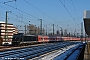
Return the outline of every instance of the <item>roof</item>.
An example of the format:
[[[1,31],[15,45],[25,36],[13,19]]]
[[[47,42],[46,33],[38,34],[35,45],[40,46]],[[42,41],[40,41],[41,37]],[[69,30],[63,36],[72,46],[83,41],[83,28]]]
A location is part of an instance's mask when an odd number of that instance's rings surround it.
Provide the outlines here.
[[[85,10],[84,13],[84,18],[90,18],[90,10]]]
[[[0,24],[5,24],[5,22],[1,21],[0,20]],[[8,23],[6,23],[12,25],[14,24]]]
[[[37,36],[35,35],[23,35],[26,36]]]
[[[90,36],[90,19],[84,19],[84,25],[86,34]]]

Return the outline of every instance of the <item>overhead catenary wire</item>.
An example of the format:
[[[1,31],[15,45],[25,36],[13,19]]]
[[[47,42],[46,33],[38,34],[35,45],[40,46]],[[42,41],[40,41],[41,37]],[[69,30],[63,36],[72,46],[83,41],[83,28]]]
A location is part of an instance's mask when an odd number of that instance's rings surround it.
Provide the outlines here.
[[[77,11],[72,0],[71,0],[73,7],[78,18],[78,16]]]
[[[16,19],[20,18],[19,15],[16,14],[12,12],[12,14],[16,16],[18,18]],[[30,24],[25,22],[26,21],[20,20],[22,21],[18,20],[19,21],[25,24]]]
[[[21,23],[28,24],[30,24],[25,22],[24,22],[17,19],[13,20]],[[19,16],[12,12],[13,15],[17,16],[18,19],[19,17]],[[15,9],[17,9],[16,7]],[[11,18],[13,18],[12,16]],[[44,22],[46,22],[45,20]],[[48,23],[48,22],[47,21],[47,23]]]
[[[21,12],[26,14],[35,18],[39,18],[37,17],[32,15],[19,9],[12,6],[4,3],[2,2],[0,2],[2,4],[4,4],[8,6]]]
[[[11,21],[12,18],[13,21],[26,24],[28,24],[30,23],[26,23],[26,20],[25,22],[19,19],[20,18],[19,15],[15,14],[17,13],[12,12],[11,14],[15,15],[12,17],[11,18],[12,15],[9,16]],[[3,17],[5,15],[4,13]],[[4,7],[3,9],[5,9]],[[16,15],[16,19],[15,17]],[[44,20],[44,22],[45,22],[45,21]]]
[[[4,4],[8,6],[21,12],[33,17],[37,19],[39,19],[39,18],[26,12],[21,10],[16,7],[14,7],[10,5],[6,4],[2,2],[0,2],[2,4]],[[44,21],[44,20],[43,19],[43,21]],[[51,23],[50,22],[50,24],[51,24]]]
[[[66,7],[61,1],[62,0],[59,0],[59,1],[63,6],[71,17],[75,22],[77,26],[79,26],[76,21],[71,14]]]
[[[20,16],[12,12],[11,14],[15,15],[15,17],[16,15],[18,19],[19,17]],[[1,10],[0,13],[3,14],[4,17],[0,17],[3,18],[5,19],[5,14],[3,13],[1,13]],[[26,22],[22,21],[22,23],[26,24],[28,24]],[[4,7],[0,5],[1,8],[6,9]],[[18,23],[19,21],[21,24],[21,21],[17,20]],[[15,19],[14,17],[15,20],[13,21],[16,21],[16,20],[16,17]],[[11,17],[11,15],[10,18],[12,18],[14,18],[13,17]],[[20,13],[19,12],[19,14],[20,14]],[[12,19],[12,20],[13,20],[13,19]]]
[[[72,19],[70,20],[63,21],[61,22],[57,22],[60,23],[65,22],[63,23],[70,21],[72,21]],[[75,18],[75,19],[79,19],[84,17],[77,17],[79,18]]]
[[[21,10],[19,9],[18,12],[20,10],[20,13],[21,12],[26,14],[28,15],[29,13],[28,14],[25,12],[24,11],[22,12],[22,10]],[[18,8],[16,6],[16,8],[14,6],[14,10],[15,9],[17,10]],[[31,15],[30,13],[29,17]],[[34,19],[36,17],[35,15]],[[43,20],[43,21],[47,22],[44,20]],[[13,6],[11,6],[12,7],[13,9]],[[7,5],[8,6],[7,4],[4,5]],[[9,8],[10,6],[9,4]],[[3,2],[3,4],[4,4],[4,3]],[[37,9],[38,9],[38,8],[37,7]],[[41,10],[40,9],[40,11],[41,11]],[[43,12],[42,11],[42,13],[43,13]],[[45,13],[44,12],[44,14],[45,14]],[[37,18],[38,18],[38,17],[37,16]]]
[[[14,16],[19,16],[16,18],[20,18],[19,17],[20,16],[15,13],[14,12],[13,10],[11,14],[16,15]],[[30,24],[25,21],[23,21],[22,23],[26,24]],[[6,9],[8,9],[4,7],[0,5],[1,8]],[[20,19],[16,22],[21,22],[20,23],[22,22],[20,21],[19,21]],[[4,13],[3,17],[5,15]],[[27,18],[25,17],[24,17],[25,19]],[[13,20],[16,21],[16,20],[17,19]],[[20,14],[22,13],[17,13]]]
[[[27,1],[26,0],[22,0],[24,1],[36,9],[44,14],[46,13],[43,12],[39,9]]]
[[[15,1],[16,3],[16,0],[12,0],[12,1],[3,2],[6,3]]]
[[[19,11],[29,15],[35,18],[36,18],[40,19],[37,17],[32,15],[25,12],[21,10],[16,7],[16,8],[7,4],[4,5],[6,5]],[[23,0],[38,10],[44,14],[46,14],[40,10],[36,7],[31,4],[25,0]],[[3,4],[5,3],[1,2],[0,3],[4,3]],[[44,21],[44,20],[43,19],[43,21]],[[51,22],[51,24],[52,24],[52,23]]]
[[[56,21],[56,19],[54,19],[45,13],[43,12],[39,9],[33,5],[29,2],[25,0],[22,1],[24,1],[31,6],[38,10],[38,11],[42,13],[53,20]],[[53,24],[52,22],[51,25]],[[45,21],[44,19],[43,21]],[[58,24],[58,21],[57,22]],[[68,21],[67,20],[67,22],[68,22]]]
[[[51,19],[53,19],[55,21],[57,20],[53,18],[42,11],[33,5],[29,2],[25,0],[22,1],[24,1],[28,4],[36,9],[40,12],[45,15]],[[51,24],[53,24],[52,22]]]
[[[7,4],[4,5],[6,5],[12,8],[24,13],[30,15],[31,17],[31,15],[19,9]],[[2,2],[0,2],[0,3],[5,4]],[[32,16],[35,18],[38,18],[36,17]],[[20,21],[16,20],[19,22],[22,22]],[[12,18],[13,18],[13,17],[12,16]]]

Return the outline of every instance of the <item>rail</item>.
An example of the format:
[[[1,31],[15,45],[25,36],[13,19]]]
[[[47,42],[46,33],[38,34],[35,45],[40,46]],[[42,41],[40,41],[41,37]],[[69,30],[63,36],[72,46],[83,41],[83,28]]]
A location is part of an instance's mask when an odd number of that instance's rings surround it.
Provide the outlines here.
[[[76,42],[62,42],[60,43],[55,43],[41,46],[28,47],[19,49],[6,51],[2,52],[0,52],[0,60],[5,59],[18,59],[23,60],[32,59],[42,55],[53,51],[57,51],[59,49],[63,50],[61,51],[66,51],[68,47],[69,46],[73,46],[68,48],[70,49],[71,48],[78,45],[80,43]]]

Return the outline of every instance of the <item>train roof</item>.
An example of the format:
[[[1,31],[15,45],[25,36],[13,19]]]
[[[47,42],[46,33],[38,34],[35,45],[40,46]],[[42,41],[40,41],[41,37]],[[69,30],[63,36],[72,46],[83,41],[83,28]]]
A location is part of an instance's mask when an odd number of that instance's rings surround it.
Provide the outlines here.
[[[51,37],[62,37],[60,36],[48,36]]]
[[[37,36],[35,35],[23,35],[26,36]]]

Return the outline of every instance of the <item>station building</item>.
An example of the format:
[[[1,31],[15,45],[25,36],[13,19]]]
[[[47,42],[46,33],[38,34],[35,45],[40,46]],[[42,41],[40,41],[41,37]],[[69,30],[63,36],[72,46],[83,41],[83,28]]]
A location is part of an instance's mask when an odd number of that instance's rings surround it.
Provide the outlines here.
[[[13,35],[18,33],[18,29],[17,28],[12,25],[14,24],[9,23],[8,22],[6,27],[6,23],[1,21],[0,22],[0,45],[8,44],[11,45],[12,43],[12,41]]]

